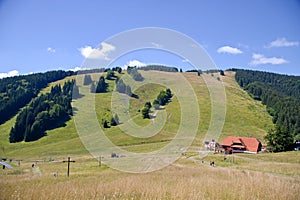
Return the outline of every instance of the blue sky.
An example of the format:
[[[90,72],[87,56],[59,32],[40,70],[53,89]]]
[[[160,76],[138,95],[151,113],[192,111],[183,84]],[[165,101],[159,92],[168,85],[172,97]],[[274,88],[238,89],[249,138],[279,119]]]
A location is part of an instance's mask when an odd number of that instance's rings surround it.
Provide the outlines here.
[[[208,1],[163,1],[159,0],[149,1],[121,0],[102,1],[58,0],[0,0],[0,77],[11,75],[45,71],[56,69],[72,69],[80,67],[90,52],[95,49],[103,56],[115,50],[117,46],[101,45],[105,41],[112,36],[131,29],[147,27],[158,27],[170,29],[180,32],[192,38],[204,48],[219,68],[224,69],[232,67],[260,70],[287,74],[300,75],[300,2],[292,0],[272,0],[218,1],[214,0]],[[187,69],[192,67],[179,56],[157,50],[153,51],[148,50],[129,53],[112,63],[116,65],[140,65],[152,63],[159,63]]]

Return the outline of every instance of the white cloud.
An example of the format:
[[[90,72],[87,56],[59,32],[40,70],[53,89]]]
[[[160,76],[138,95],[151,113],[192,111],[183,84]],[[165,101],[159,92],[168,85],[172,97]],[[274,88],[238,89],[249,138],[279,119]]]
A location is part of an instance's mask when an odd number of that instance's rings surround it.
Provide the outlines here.
[[[126,63],[128,64],[123,65],[122,69],[123,67],[123,69],[127,69],[128,66],[133,67],[142,67],[147,66],[147,64],[137,60],[131,60]]]
[[[297,41],[289,41],[285,38],[277,38],[276,40],[272,41],[269,45],[265,46],[266,48],[279,47],[283,47],[298,46],[299,44],[299,42]]]
[[[19,72],[17,70],[14,70],[10,71],[6,73],[0,73],[0,78],[3,78],[15,76],[19,75]]]
[[[56,51],[54,48],[50,47],[49,48],[48,46],[47,51],[51,53],[55,53]]]
[[[102,43],[101,44],[101,48],[93,48],[90,46],[86,46],[79,49],[79,50],[81,53],[85,58],[96,59],[110,60],[109,56],[108,55],[110,52],[115,50],[115,46],[112,45],[104,42]]]
[[[224,53],[235,54],[239,54],[243,53],[240,49],[228,46],[222,46],[224,47],[220,47],[217,51],[219,53]]]
[[[272,57],[268,57],[270,58],[263,56],[265,55],[259,54],[254,53],[252,57],[252,61],[248,64],[254,66],[256,65],[267,64],[277,65],[280,64],[288,63],[288,61],[282,58]]]

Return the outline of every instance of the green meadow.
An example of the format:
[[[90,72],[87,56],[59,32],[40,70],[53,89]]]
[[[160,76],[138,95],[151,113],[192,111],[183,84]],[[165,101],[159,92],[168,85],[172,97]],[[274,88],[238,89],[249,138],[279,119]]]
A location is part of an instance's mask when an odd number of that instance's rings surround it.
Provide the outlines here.
[[[74,116],[61,127],[47,131],[47,136],[33,142],[9,143],[9,131],[16,121],[16,116],[0,126],[0,156],[14,160],[9,163],[15,168],[1,170],[0,177],[0,199],[297,199],[300,195],[300,152],[291,152],[256,154],[242,154],[228,155],[224,161],[224,155],[212,152],[205,157],[199,157],[198,151],[203,147],[203,143],[210,125],[212,114],[212,105],[210,93],[205,81],[209,79],[213,83],[224,85],[226,96],[226,114],[224,123],[219,138],[213,138],[220,142],[228,135],[260,138],[263,144],[267,144],[264,137],[268,130],[273,127],[272,119],[266,111],[266,107],[259,102],[254,100],[235,83],[234,72],[227,71],[224,76],[205,74],[199,76],[195,73],[181,73],[193,90],[198,104],[200,114],[197,130],[193,130],[196,134],[191,145],[186,154],[181,156],[177,161],[165,168],[150,173],[134,174],[117,171],[105,165],[105,159],[93,158],[85,148],[78,135],[75,123]],[[173,91],[174,95],[170,102],[158,111],[152,108],[150,114],[153,118],[143,119],[140,111],[147,101],[153,102],[161,90],[166,90],[166,85],[155,83],[148,83],[141,86],[132,91],[138,98],[130,97],[128,112],[132,122],[141,127],[148,127],[161,117],[166,120],[159,132],[151,137],[141,138],[132,136],[121,130],[125,124],[104,128],[101,122],[105,119],[109,120],[113,115],[112,98],[115,80],[108,80],[108,92],[95,94],[94,97],[95,105],[88,105],[93,107],[98,121],[107,138],[124,150],[138,153],[151,152],[162,148],[170,143],[177,133],[182,115],[180,99],[175,96],[179,91]],[[67,163],[61,162],[69,157],[77,162],[71,163],[70,177],[66,177]],[[52,83],[41,92],[47,92],[54,85],[76,77],[67,77],[69,78]],[[101,74],[91,74],[93,80],[97,80]],[[216,168],[209,166],[209,162],[213,160],[216,164]],[[141,71],[142,75],[146,76],[153,72]],[[20,167],[15,160],[22,159]],[[36,163],[35,168],[30,167],[32,163]],[[87,88],[81,88],[87,91],[89,86],[83,86]],[[188,120],[196,120],[191,116]],[[173,77],[173,72],[167,74]]]

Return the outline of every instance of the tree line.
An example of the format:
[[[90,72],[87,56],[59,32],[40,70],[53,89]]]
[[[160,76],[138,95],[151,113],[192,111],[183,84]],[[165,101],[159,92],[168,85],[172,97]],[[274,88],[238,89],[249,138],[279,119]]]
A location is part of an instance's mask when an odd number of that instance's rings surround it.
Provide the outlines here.
[[[56,85],[52,87],[50,93],[43,94],[31,100],[29,104],[21,110],[17,117],[16,121],[13,127],[11,128],[9,136],[9,141],[12,143],[23,141],[28,142],[37,140],[46,135],[46,131],[60,126],[64,124],[68,120],[72,114],[71,100],[72,102],[72,94],[75,93],[74,95],[78,96],[79,92],[74,80],[64,82],[63,88],[61,85]]]
[[[197,69],[199,70],[194,69],[192,70],[188,70],[185,72],[193,72],[197,73],[198,77],[199,76],[204,73],[201,71],[203,70]]]
[[[300,99],[300,76],[296,76],[282,75],[279,74],[266,72],[258,71],[234,69],[232,70],[238,72],[237,79],[239,84],[243,87],[244,87],[254,82],[264,83],[267,87],[273,90],[288,96]]]
[[[40,90],[46,87],[50,83],[55,81],[60,80],[68,76],[74,75],[74,72],[70,71],[65,71],[60,70],[56,71],[51,71],[44,73],[38,73],[27,75],[23,75],[11,77],[0,79],[0,125],[15,115],[19,110],[21,108],[28,104],[32,98],[36,97]]]
[[[269,131],[266,137],[269,145],[273,147],[273,151],[282,151],[291,150],[295,141],[300,139],[300,76],[294,76],[282,75],[273,73],[257,71],[234,69],[236,72],[236,79],[240,86],[242,87],[256,100],[262,101],[263,104],[267,106],[267,111],[273,118],[273,123],[276,124],[276,128]]]
[[[173,72],[178,72],[178,68],[174,67],[170,67],[162,65],[146,65],[148,66],[141,67],[138,69],[146,71],[153,70],[158,71]]]
[[[110,68],[96,68],[88,69],[80,70],[74,73],[79,74],[86,74],[97,73],[101,73],[109,71],[109,70],[120,73],[122,72],[122,68],[120,67],[114,67]]]

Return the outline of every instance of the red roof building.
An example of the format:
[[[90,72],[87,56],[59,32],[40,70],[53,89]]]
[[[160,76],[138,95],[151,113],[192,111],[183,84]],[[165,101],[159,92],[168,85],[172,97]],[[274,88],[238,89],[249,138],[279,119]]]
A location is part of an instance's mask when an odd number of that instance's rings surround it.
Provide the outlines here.
[[[223,140],[221,144],[225,151],[228,150],[233,150],[241,152],[243,152],[247,151],[252,153],[256,153],[260,151],[261,151],[262,144],[261,143],[257,138],[239,137],[235,136],[228,136]]]

